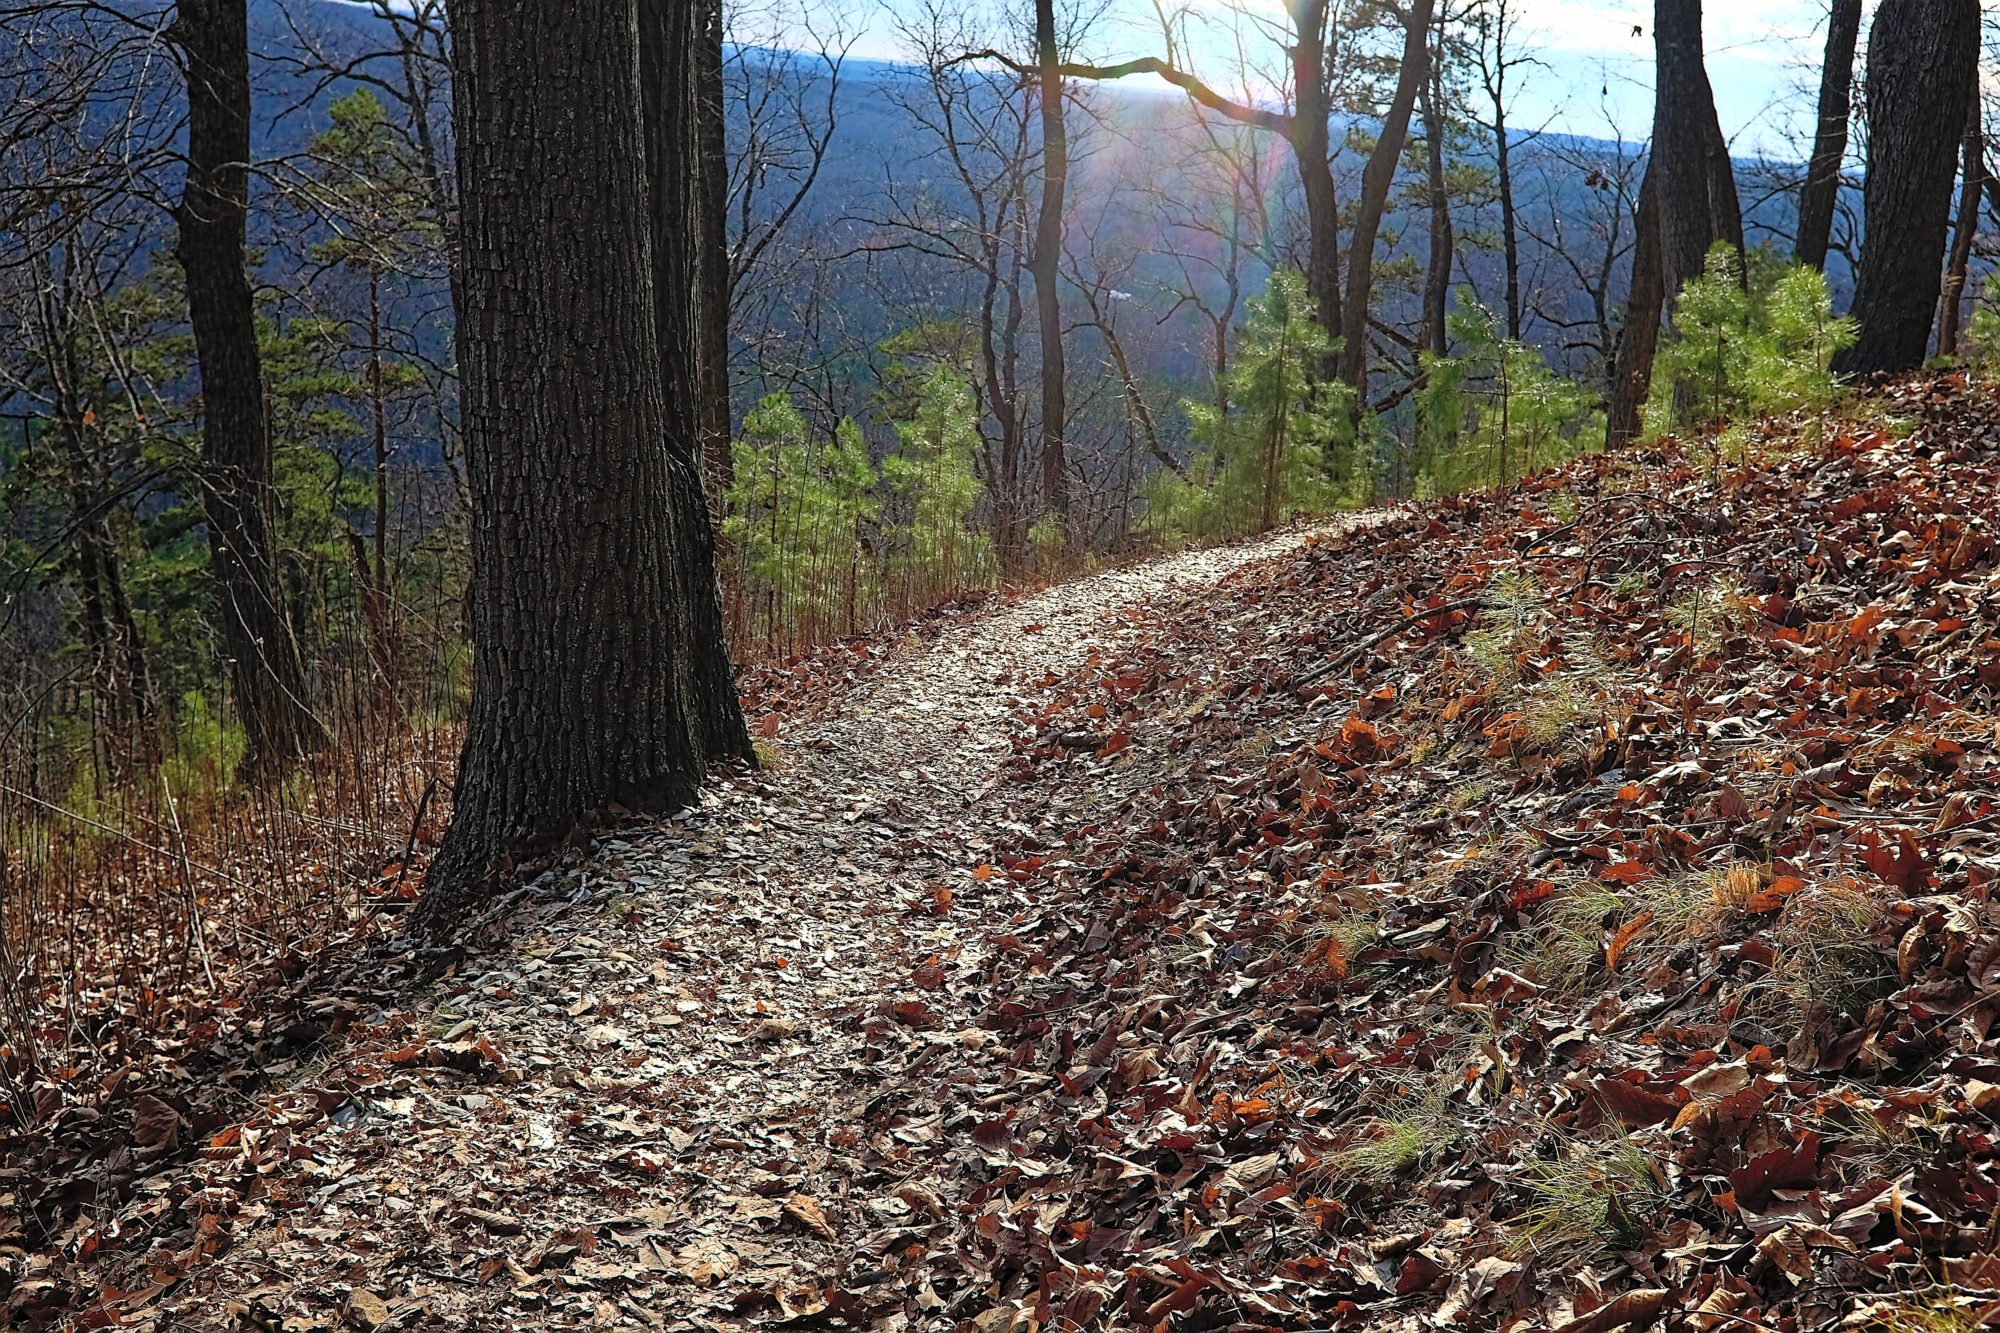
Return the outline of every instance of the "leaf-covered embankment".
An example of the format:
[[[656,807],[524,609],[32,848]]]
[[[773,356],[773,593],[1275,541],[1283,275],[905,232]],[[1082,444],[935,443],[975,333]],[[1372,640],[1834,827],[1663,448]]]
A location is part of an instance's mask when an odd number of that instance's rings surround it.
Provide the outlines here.
[[[1773,428],[1734,463],[1709,449],[1582,460],[1497,497],[1444,502],[1310,547],[1075,674],[1021,741],[1018,777],[1054,789],[1037,836],[998,866],[1022,911],[999,923],[984,1022],[1003,1037],[952,1074],[956,1221],[903,1259],[936,1279],[943,1313],[971,1319],[999,1300],[1044,1327],[1317,1328],[1335,1321],[1606,1329],[1680,1313],[1699,1329],[1947,1318],[2000,1283],[1993,1247],[2000,1210],[2000,1050],[1989,1033],[2000,997],[1995,713],[2000,701],[2000,594],[1991,517],[2000,480],[2000,403],[1947,382],[1894,391],[1865,424]]]

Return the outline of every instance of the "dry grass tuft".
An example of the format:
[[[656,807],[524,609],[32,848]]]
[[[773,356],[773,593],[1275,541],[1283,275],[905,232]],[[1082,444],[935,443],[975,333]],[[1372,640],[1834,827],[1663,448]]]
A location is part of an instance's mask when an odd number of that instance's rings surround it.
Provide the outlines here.
[[[1649,1156],[1627,1136],[1603,1141],[1569,1140],[1553,1159],[1528,1164],[1517,1179],[1533,1200],[1514,1222],[1516,1252],[1578,1262],[1600,1251],[1631,1249],[1644,1240],[1650,1219],[1670,1200],[1663,1174]]]

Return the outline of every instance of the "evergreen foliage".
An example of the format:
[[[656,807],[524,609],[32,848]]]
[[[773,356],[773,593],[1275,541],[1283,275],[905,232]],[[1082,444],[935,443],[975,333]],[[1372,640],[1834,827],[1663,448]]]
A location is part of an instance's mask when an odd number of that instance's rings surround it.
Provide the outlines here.
[[[1593,395],[1582,386],[1550,369],[1540,351],[1505,337],[1497,315],[1463,292],[1448,322],[1456,352],[1450,357],[1423,356],[1423,383],[1417,394],[1416,445],[1410,467],[1417,495],[1438,495],[1478,486],[1500,486],[1571,456],[1602,435],[1601,417]]]
[[[981,491],[972,466],[979,439],[978,418],[970,389],[959,375],[941,366],[923,381],[912,420],[897,424],[898,450],[884,460],[882,471],[894,498],[890,509],[895,518],[891,544],[890,571],[906,597],[927,589],[947,593],[991,584],[997,575],[990,539],[973,527],[972,519]]]
[[[871,598],[876,574],[865,558],[861,527],[878,515],[877,476],[858,425],[850,419],[842,420],[830,440],[815,434],[787,396],[772,393],[749,415],[734,446],[734,477],[726,495],[725,542],[736,551],[746,581],[744,599],[752,614],[746,628],[769,643],[780,635],[828,628],[851,633],[859,607]]]
[[[1210,541],[1268,529],[1296,515],[1358,506],[1368,500],[1373,478],[1354,442],[1351,389],[1324,373],[1338,346],[1315,321],[1303,276],[1294,269],[1275,269],[1265,294],[1251,300],[1228,381],[1228,409],[1191,401],[1185,404],[1195,441],[1202,446],[1185,476],[1156,471],[1145,488],[1149,525],[1169,542]]]
[[[738,578],[732,593],[740,632],[774,650],[790,649],[829,635],[855,632],[873,624],[887,601],[900,609],[992,583],[997,574],[990,539],[974,525],[982,491],[973,469],[979,428],[971,394],[961,377],[941,365],[913,387],[912,418],[897,425],[897,447],[875,467],[863,430],[851,417],[840,421],[830,437],[815,430],[786,394],[770,394],[747,416],[734,448],[734,478],[725,496],[724,543],[732,550]]]
[[[1804,265],[1783,263],[1768,250],[1751,251],[1747,272],[1733,247],[1721,242],[1709,253],[1704,274],[1684,285],[1675,311],[1673,336],[1661,345],[1645,420],[1651,432],[1718,426],[1733,418],[1823,409],[1833,402],[1837,386],[1830,369],[1835,354],[1852,344],[1858,332],[1852,319],[1835,317],[1824,273]]]

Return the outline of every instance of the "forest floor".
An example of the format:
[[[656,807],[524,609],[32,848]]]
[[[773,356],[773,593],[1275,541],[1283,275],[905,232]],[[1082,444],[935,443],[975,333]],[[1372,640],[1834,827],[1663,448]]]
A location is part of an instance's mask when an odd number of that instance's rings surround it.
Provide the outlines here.
[[[1583,459],[1493,496],[1465,496],[1160,560],[941,618],[921,632],[841,649],[748,682],[772,764],[721,782],[685,818],[618,829],[521,886],[443,980],[360,1011],[239,1123],[195,1129],[164,1104],[116,1131],[163,1164],[26,1264],[11,1307],[31,1317],[67,1289],[78,1327],[1077,1330],[1554,1329],[1970,1331],[2000,1309],[2000,730],[2000,399],[1947,378],[1906,385],[1833,420],[1770,422],[1730,439]]]
[[[98,1308],[132,1322],[175,1327],[385,1327],[442,1320],[447,1327],[734,1327],[819,1314],[901,1234],[943,1205],[910,1162],[952,1132],[940,1116],[874,1137],[869,1114],[937,1053],[987,1045],[961,979],[985,968],[993,925],[1017,906],[991,875],[1001,852],[1062,818],[1004,775],[1017,741],[1063,680],[1245,571],[1365,519],[1344,519],[1222,548],[1185,552],[946,615],[921,631],[832,652],[796,670],[753,673],[751,689],[789,712],[765,714],[764,771],[723,777],[684,818],[619,831],[578,864],[545,872],[496,925],[504,943],[466,959],[456,979],[353,1025],[346,1048],[310,1065],[247,1126],[220,1134],[206,1175],[259,1186],[228,1219],[229,1246],[184,1284],[175,1279],[203,1255],[149,1255],[151,1282]],[[159,1178],[134,1208],[141,1219],[167,1192]],[[183,1178],[174,1194],[218,1188]]]

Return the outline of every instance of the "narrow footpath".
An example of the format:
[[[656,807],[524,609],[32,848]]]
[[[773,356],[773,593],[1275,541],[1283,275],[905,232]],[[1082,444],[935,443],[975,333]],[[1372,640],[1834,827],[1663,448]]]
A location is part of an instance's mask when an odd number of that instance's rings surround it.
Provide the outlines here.
[[[276,1097],[254,1127],[222,1137],[201,1165],[213,1189],[231,1195],[228,1242],[215,1262],[127,1304],[126,1320],[163,1328],[736,1328],[833,1322],[882,1329],[922,1327],[924,1300],[867,1301],[871,1265],[942,1206],[924,1179],[932,1148],[957,1129],[948,1096],[938,1117],[869,1138],[870,1110],[909,1091],[898,1080],[942,1046],[985,1043],[967,1002],[986,939],[1004,926],[981,907],[990,859],[1031,822],[1061,816],[1000,776],[1015,737],[1057,678],[1245,569],[1296,550],[1312,533],[1297,529],[1228,548],[1183,553],[1015,598],[900,653],[820,721],[775,736],[769,769],[723,780],[682,820],[627,829],[577,869],[547,872],[521,899],[506,940],[401,1012],[372,1014],[354,1042]]]

